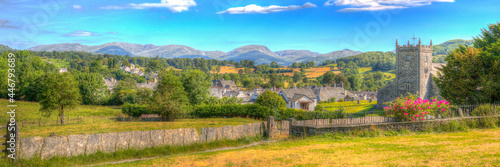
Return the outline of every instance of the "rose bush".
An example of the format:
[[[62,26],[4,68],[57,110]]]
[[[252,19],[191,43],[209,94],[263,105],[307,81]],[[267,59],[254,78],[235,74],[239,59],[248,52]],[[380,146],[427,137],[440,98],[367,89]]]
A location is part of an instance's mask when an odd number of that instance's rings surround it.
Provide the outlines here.
[[[428,100],[424,100],[420,98],[416,98],[416,96],[411,94],[406,97],[399,97],[391,102],[389,102],[387,107],[384,107],[384,110],[388,116],[391,116],[395,118],[400,121],[417,121],[424,120],[428,114],[432,116],[437,117],[439,115],[444,116],[449,114],[447,111],[450,106],[448,101],[443,100],[438,102],[436,99]]]

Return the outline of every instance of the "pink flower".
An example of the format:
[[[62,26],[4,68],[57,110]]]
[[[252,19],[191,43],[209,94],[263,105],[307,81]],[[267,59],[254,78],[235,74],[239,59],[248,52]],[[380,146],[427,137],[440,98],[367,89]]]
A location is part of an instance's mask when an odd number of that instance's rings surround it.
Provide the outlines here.
[[[445,108],[443,108],[442,110],[444,113],[445,109]]]
[[[442,106],[438,104],[438,108],[440,108]]]
[[[421,118],[422,122],[424,119],[425,118]]]
[[[420,115],[418,114],[414,115],[417,117],[420,117]]]
[[[427,109],[430,109],[430,106],[428,106]]]
[[[444,103],[447,105],[450,103],[447,101]]]
[[[389,114],[392,114],[392,112],[389,112]]]
[[[431,105],[433,105],[432,101],[430,104]]]
[[[408,113],[404,113],[405,116],[409,114]]]
[[[438,100],[434,99],[433,98],[433,102],[436,102]]]
[[[424,114],[427,114],[427,111],[425,111]]]

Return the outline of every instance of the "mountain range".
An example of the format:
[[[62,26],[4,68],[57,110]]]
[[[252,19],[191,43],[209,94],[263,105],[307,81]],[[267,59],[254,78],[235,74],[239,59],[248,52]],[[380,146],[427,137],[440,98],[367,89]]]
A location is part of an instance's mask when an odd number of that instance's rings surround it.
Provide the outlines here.
[[[158,46],[151,44],[145,44],[147,45],[118,42],[112,42],[100,45],[90,46],[74,43],[68,43],[45,45],[40,45],[29,48],[26,50],[39,51],[78,51],[95,53],[119,55],[124,55],[150,57],[154,57],[158,56],[162,58],[199,58],[223,60],[232,60],[238,62],[241,60],[251,60],[258,64],[268,64],[274,61],[282,65],[289,65],[295,62],[302,62],[313,61],[317,63],[321,63],[325,61],[350,56],[361,54],[363,52],[346,49],[323,54],[306,50],[286,50],[273,52],[268,47],[260,45],[249,45],[240,47],[228,52],[216,51],[202,51],[188,46],[180,45],[170,45]]]

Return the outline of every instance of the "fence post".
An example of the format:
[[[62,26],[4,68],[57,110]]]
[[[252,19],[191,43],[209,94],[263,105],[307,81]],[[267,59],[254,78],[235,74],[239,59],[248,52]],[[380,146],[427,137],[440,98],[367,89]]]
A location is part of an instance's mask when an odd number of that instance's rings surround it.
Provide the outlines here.
[[[268,128],[267,126],[268,130],[267,128],[268,132],[268,136],[269,138],[273,138],[274,136],[274,117],[272,116],[268,116],[267,120]]]

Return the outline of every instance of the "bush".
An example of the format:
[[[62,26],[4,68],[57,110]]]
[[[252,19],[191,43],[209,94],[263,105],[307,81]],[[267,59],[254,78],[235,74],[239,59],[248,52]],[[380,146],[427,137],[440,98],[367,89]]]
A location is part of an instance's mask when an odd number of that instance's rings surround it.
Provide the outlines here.
[[[416,99],[416,97],[410,94],[409,96],[405,97],[397,97],[394,101],[387,103],[390,105],[384,108],[388,115],[394,117],[400,121],[411,121],[424,120],[426,115],[433,115],[437,118],[439,114],[443,116],[450,114],[446,111],[449,107],[449,102],[444,100],[440,101],[433,99],[432,101],[428,100],[424,100],[420,98]]]
[[[133,117],[138,117],[142,115],[143,114],[158,114],[148,108],[146,105],[142,105],[136,104],[125,103],[121,108],[122,109],[122,113],[126,114]]]
[[[495,106],[488,104],[484,104],[474,109],[471,113],[471,115],[476,116],[490,116],[495,115],[495,112],[498,113],[500,113],[499,111],[500,109],[496,109],[496,111],[495,110]]]
[[[259,104],[243,104],[245,105],[237,104],[228,104],[224,105],[201,105],[196,107],[191,113],[191,115],[197,117],[201,118],[220,117],[246,117],[248,116],[256,118],[265,118],[270,115],[275,115],[270,108],[258,105]]]

